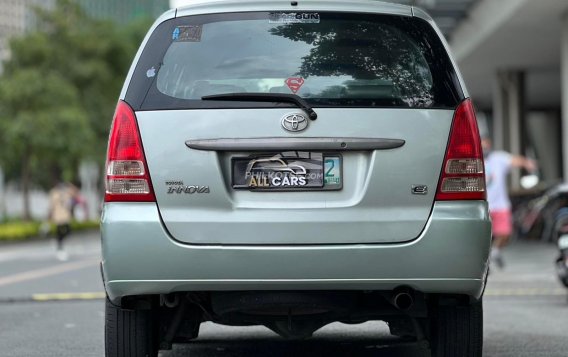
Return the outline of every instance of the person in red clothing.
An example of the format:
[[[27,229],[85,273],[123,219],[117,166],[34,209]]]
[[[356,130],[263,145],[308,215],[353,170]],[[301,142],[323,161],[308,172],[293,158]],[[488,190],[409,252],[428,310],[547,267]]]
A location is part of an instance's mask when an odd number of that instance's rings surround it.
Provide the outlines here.
[[[498,267],[503,268],[504,262],[502,254],[502,250],[507,244],[513,229],[512,220],[511,204],[508,193],[507,182],[507,176],[511,168],[516,167],[523,168],[530,172],[535,170],[537,166],[533,160],[520,156],[511,154],[504,151],[498,151],[492,150],[492,144],[489,138],[485,137],[481,140],[484,153],[486,181],[487,197],[492,223],[493,246],[491,252],[491,260],[496,263]]]

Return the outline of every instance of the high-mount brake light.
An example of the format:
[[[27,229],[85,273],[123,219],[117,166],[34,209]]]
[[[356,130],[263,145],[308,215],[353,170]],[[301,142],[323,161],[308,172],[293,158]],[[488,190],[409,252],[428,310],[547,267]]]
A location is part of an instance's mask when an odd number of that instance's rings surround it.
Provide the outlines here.
[[[442,172],[435,200],[486,200],[486,194],[483,155],[478,127],[474,109],[471,100],[465,99],[458,107],[455,112],[454,116]]]
[[[128,104],[122,101],[119,101],[114,115],[108,147],[106,167],[106,185],[105,202],[155,202],[155,197],[149,175],[136,119],[135,114]]]

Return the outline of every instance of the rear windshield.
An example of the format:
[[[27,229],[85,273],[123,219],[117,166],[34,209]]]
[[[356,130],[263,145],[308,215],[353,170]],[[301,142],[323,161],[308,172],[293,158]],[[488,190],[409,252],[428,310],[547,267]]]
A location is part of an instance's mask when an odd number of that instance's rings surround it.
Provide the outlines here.
[[[284,13],[280,12],[254,12],[191,16],[168,20],[157,27],[144,50],[136,68],[125,99],[137,110],[209,108],[241,108],[282,106],[290,104],[201,100],[203,96],[236,93],[276,93],[297,94],[314,107],[390,107],[413,108],[454,108],[463,98],[453,67],[439,38],[428,23],[418,18],[387,15],[354,14],[326,12]]]

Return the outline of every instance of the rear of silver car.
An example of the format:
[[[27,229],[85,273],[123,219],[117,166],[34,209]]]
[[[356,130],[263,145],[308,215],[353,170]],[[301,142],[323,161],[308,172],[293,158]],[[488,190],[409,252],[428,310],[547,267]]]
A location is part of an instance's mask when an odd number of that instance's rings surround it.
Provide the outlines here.
[[[166,13],[151,29],[130,71],[114,117],[107,160],[107,190],[102,218],[103,276],[108,297],[106,331],[107,356],[156,355],[158,349],[197,338],[200,322],[211,321],[232,325],[263,324],[286,338],[305,338],[329,322],[387,321],[394,335],[428,340],[436,356],[480,356],[482,341],[481,298],[485,283],[491,229],[485,199],[482,154],[472,104],[436,27],[425,14],[414,8],[370,2],[249,2],[206,3]]]

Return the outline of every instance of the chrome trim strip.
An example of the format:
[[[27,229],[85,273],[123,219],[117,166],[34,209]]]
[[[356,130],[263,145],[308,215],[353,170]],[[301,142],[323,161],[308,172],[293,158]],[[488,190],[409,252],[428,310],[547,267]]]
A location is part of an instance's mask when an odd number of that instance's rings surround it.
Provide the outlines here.
[[[370,138],[334,137],[303,137],[299,138],[283,137],[266,137],[264,138],[235,138],[201,139],[189,140],[185,143],[187,147],[197,150],[214,151],[276,151],[295,150],[318,151],[354,151],[377,150],[384,150],[397,148],[404,145],[406,141],[399,139]]]

